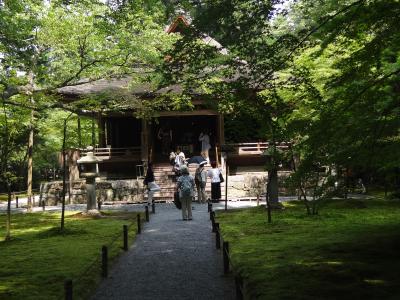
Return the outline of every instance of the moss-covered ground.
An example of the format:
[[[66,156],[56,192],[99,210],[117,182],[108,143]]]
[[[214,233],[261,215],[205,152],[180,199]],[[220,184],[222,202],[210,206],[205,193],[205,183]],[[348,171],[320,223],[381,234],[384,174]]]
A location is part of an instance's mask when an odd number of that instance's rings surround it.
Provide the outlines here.
[[[273,211],[273,223],[268,225],[265,207],[217,212],[216,220],[220,225],[224,240],[230,242],[231,256],[234,270],[244,278],[247,294],[253,299],[400,299],[400,201],[370,200],[333,200],[325,203],[318,216],[306,216],[303,204],[294,202],[286,203],[284,211]]]
[[[60,223],[60,213],[12,214],[12,237],[10,241],[4,241],[5,231],[5,215],[0,215],[0,299],[63,299],[65,279],[72,279],[74,299],[87,299],[93,289],[100,280],[100,269],[101,248],[104,244],[109,246],[110,261],[123,251],[122,230],[123,225],[132,225],[129,229],[129,240],[131,244],[136,234],[136,213],[122,213],[115,212],[104,214],[102,218],[91,218],[75,213],[67,213],[64,232],[60,233],[59,229]]]

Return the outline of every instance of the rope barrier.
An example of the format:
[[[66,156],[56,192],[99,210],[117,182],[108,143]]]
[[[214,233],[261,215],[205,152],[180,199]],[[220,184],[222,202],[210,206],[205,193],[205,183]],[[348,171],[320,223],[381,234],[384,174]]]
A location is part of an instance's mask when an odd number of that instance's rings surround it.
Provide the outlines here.
[[[77,283],[81,282],[85,275],[87,275],[89,271],[93,270],[96,266],[96,268],[100,266],[102,273],[101,271],[103,277],[107,277],[108,273],[108,265],[105,266],[104,263],[108,263],[108,249],[115,245],[116,241],[121,238],[121,234],[119,233],[114,235],[112,239],[108,244],[102,246],[102,255],[97,256],[79,275],[72,280],[69,279],[64,282],[64,286],[65,294],[59,299],[72,299],[72,294],[73,282],[77,282]],[[127,231],[133,226],[137,224],[136,219],[128,225],[123,225],[123,234],[125,230]],[[125,247],[124,235],[123,236],[123,250]],[[103,261],[107,258],[107,262]],[[102,262],[102,264],[99,263]]]
[[[244,297],[245,291],[243,279],[240,273],[236,269],[232,262],[232,258],[229,249],[229,241],[224,241],[222,233],[218,222],[215,222],[215,212],[213,211],[211,205],[210,218],[212,223],[213,231],[216,235],[216,249],[221,249],[221,241],[223,246],[222,249],[224,268],[224,274],[226,275],[231,272],[234,276],[236,291],[236,300],[242,300]]]

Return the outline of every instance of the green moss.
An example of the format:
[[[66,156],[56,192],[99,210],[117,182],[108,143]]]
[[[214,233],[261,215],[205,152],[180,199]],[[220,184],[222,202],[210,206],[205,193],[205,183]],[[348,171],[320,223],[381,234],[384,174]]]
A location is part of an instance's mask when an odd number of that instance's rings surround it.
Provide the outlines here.
[[[290,203],[284,211],[273,211],[273,223],[268,225],[265,208],[260,207],[216,213],[224,240],[229,241],[234,269],[244,277],[249,296],[253,299],[400,299],[400,287],[397,273],[400,267],[398,255],[400,248],[400,203],[396,201],[370,200],[366,201],[354,200],[337,200],[326,202],[319,216],[307,216],[302,203]]]
[[[122,225],[132,225],[129,229],[130,243],[135,235],[136,213],[123,213],[113,212],[100,219],[85,218],[79,214],[66,213],[65,230],[61,233],[59,229],[60,219],[60,213],[52,213],[18,214],[12,216],[12,237],[11,241],[0,240],[0,259],[1,263],[0,274],[0,299],[58,299],[63,298],[64,281],[72,278],[74,287],[74,299],[86,299],[99,279],[101,247],[105,245],[109,245],[109,255],[111,262],[122,250]],[[5,237],[5,216],[0,214],[0,236]]]

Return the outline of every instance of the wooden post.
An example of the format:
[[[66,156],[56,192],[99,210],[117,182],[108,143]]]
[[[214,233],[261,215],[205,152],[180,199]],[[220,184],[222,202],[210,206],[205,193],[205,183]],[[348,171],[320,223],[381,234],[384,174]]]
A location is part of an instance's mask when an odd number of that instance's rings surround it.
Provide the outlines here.
[[[149,222],[149,209],[147,205],[145,207],[145,216],[146,222]]]
[[[104,278],[108,277],[108,251],[107,246],[102,246],[102,277]]]
[[[225,275],[229,273],[229,242],[223,242],[223,257],[224,273]]]
[[[211,219],[212,223],[212,232],[216,233],[214,232],[216,232],[215,223],[215,213],[213,210],[212,215],[212,221]]]
[[[19,208],[19,196],[16,196],[16,208]]]
[[[243,286],[241,277],[239,276],[241,275],[236,275],[235,278],[236,295],[236,299],[238,300],[242,300],[243,298],[242,286]]]
[[[42,209],[44,213],[45,209],[45,205],[46,207],[45,200],[42,200]]]
[[[217,166],[219,166],[218,151],[218,146],[215,147],[216,157],[216,162]]]
[[[219,227],[219,223],[215,223],[216,231],[216,249],[220,249],[220,234]]]
[[[141,221],[140,214],[137,214],[137,233],[140,234],[141,234]]]
[[[128,227],[127,225],[123,225],[123,247],[124,251],[128,251]]]
[[[36,194],[32,193],[32,204],[34,208],[36,204],[35,201],[35,195]]]
[[[73,289],[72,280],[68,279],[69,280],[65,280],[64,284],[65,296],[65,300],[72,300],[73,298]]]

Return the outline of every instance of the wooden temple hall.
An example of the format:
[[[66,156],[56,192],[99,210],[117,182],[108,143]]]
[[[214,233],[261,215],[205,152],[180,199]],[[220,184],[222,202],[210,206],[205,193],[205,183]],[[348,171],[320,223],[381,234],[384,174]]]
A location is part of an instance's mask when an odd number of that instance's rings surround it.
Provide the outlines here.
[[[95,115],[99,129],[99,142],[95,149],[95,155],[100,159],[99,168],[101,175],[109,178],[118,177],[135,177],[141,175],[141,168],[149,161],[160,164],[167,164],[169,160],[169,153],[179,148],[183,151],[187,158],[200,155],[201,150],[200,133],[209,133],[211,148],[209,152],[210,160],[215,160],[223,168],[226,154],[220,150],[225,146],[224,117],[216,111],[208,108],[199,96],[192,100],[194,108],[189,111],[159,111],[154,118],[150,120],[138,119],[133,116],[133,111],[128,109],[121,112],[104,111]],[[106,93],[117,98],[120,90],[128,91],[130,78],[122,78],[104,79],[92,82],[59,89],[59,93],[70,103],[90,94],[99,94]],[[231,161],[239,164],[260,163],[264,160],[261,156],[268,144],[258,142],[236,145],[229,145]],[[148,96],[150,92],[154,94],[175,92],[181,88],[176,85],[152,92],[144,85],[131,92],[139,97]],[[188,26],[189,22],[182,16],[177,18],[165,31],[170,32],[179,32],[180,26]],[[203,42],[222,48],[220,44],[211,38],[207,36]],[[237,159],[251,156],[251,160],[245,159]]]
[[[201,152],[201,142],[198,138],[203,131],[209,134],[212,147],[210,150],[210,159],[216,160],[221,154],[220,147],[224,142],[223,117],[216,112],[209,110],[196,110],[181,112],[160,112],[158,117],[150,121],[135,118],[126,114],[114,114],[102,116],[98,121],[99,127],[99,145],[95,149],[95,155],[101,159],[100,167],[100,172],[105,173],[114,177],[113,174],[118,174],[132,175],[140,172],[137,168],[149,161],[163,164],[169,162],[169,155],[171,151],[175,152],[177,148],[184,152],[186,157],[198,156]]]

